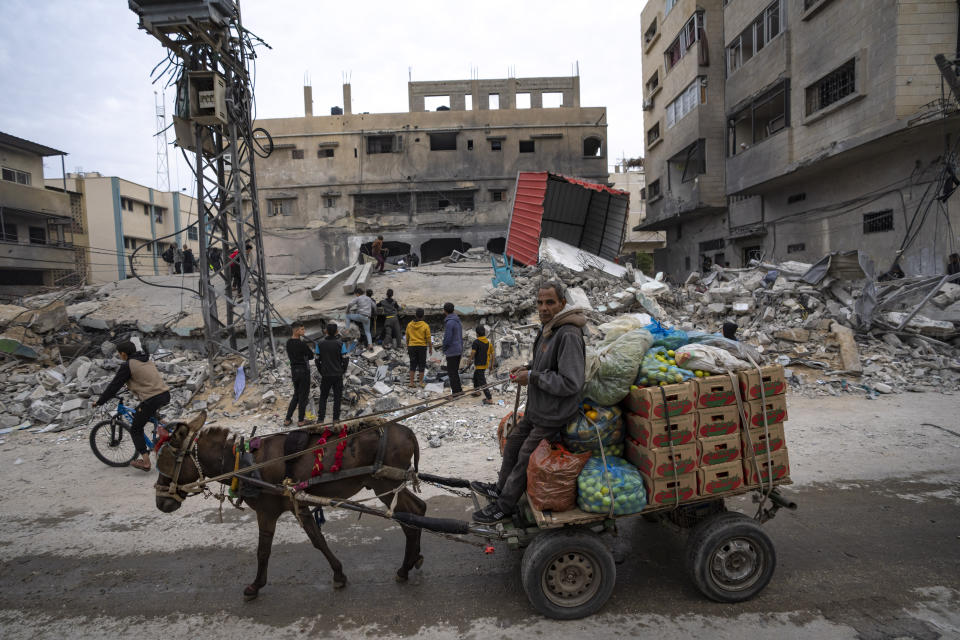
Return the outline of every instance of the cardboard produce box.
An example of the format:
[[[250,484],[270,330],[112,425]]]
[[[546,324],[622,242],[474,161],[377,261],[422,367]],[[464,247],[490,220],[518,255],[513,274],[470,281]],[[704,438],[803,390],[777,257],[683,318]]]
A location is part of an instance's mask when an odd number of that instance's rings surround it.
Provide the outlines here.
[[[756,369],[740,371],[738,375],[743,400],[754,400],[761,398],[761,377],[763,388],[763,397],[775,396],[784,394],[786,390],[786,382],[783,367],[779,365],[770,365],[761,368],[759,375]]]
[[[764,425],[764,408],[765,406],[767,426],[784,423],[788,419],[786,401],[785,396],[775,396],[760,400],[754,400],[746,403],[746,407],[748,424],[747,427],[751,429],[762,428]]]
[[[786,448],[784,426],[781,422],[769,426],[766,430],[762,428],[750,429],[749,432],[750,441],[748,443],[747,433],[743,432],[740,434],[743,448],[743,457],[758,455],[765,455],[769,446],[770,453],[775,453]]]
[[[695,444],[691,444],[673,447],[653,448],[644,447],[631,438],[626,441],[626,458],[643,473],[653,478],[671,478],[682,475],[695,472],[697,468],[697,448]]]
[[[695,404],[698,409],[708,409],[736,405],[736,395],[734,389],[734,384],[728,375],[716,375],[694,380],[697,395]]]
[[[667,420],[651,420],[635,414],[627,414],[627,429],[630,436],[639,442],[641,446],[653,448],[660,447],[667,447],[671,441],[674,447],[689,444],[694,444],[696,437],[696,413],[669,418],[670,425],[668,429]]]
[[[766,455],[755,457],[746,457],[742,460],[744,469],[745,486],[758,486],[760,482],[757,471],[757,467],[766,485],[772,476],[773,483],[789,476],[788,448],[783,448],[771,454],[769,462]],[[758,467],[753,466],[755,460]]]
[[[685,415],[695,411],[695,388],[692,382],[681,383],[663,386],[647,387],[632,389],[623,402],[624,402],[631,412],[650,419]],[[667,404],[664,406],[661,388],[666,396]]]
[[[645,485],[649,505],[656,506],[676,504],[678,496],[680,502],[686,501],[696,497],[697,485],[697,473],[692,473],[672,478],[665,478],[655,479],[641,473]]]
[[[702,497],[726,493],[744,487],[744,471],[740,462],[725,463],[702,468],[697,471],[698,483],[698,495]]]
[[[697,438],[707,438],[734,435],[740,431],[741,425],[741,420],[738,407],[735,403],[733,406],[727,406],[710,409],[700,409],[697,413]]]
[[[698,466],[703,467],[730,463],[741,460],[743,450],[739,434],[735,433],[731,435],[708,438],[700,438],[697,442],[697,458]]]

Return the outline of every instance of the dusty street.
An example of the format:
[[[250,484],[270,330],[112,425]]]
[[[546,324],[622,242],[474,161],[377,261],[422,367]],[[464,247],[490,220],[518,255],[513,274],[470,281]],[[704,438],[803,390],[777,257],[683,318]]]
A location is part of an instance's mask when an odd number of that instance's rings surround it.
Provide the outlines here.
[[[926,394],[886,395],[872,401],[856,395],[813,399],[790,395],[787,434],[794,485],[783,491],[799,503],[798,512],[782,512],[766,525],[780,555],[772,583],[757,599],[740,605],[719,605],[703,598],[683,571],[684,540],[666,528],[631,517],[609,541],[619,562],[615,593],[601,613],[587,620],[562,623],[539,618],[528,605],[519,583],[520,554],[499,544],[495,554],[433,536],[423,536],[425,564],[404,586],[392,578],[402,555],[402,535],[394,524],[327,511],[326,534],[350,581],[343,591],[332,590],[329,567],[289,516],[280,521],[267,584],[257,601],[243,602],[241,591],[255,573],[256,526],[250,511],[224,510],[220,525],[215,501],[193,498],[178,512],[166,516],[155,509],[152,487],[156,474],[106,467],[92,457],[83,428],[59,434],[8,433],[0,451],[0,638],[116,637],[140,633],[152,637],[431,637],[583,637],[586,633],[664,638],[960,638],[960,395]],[[423,446],[421,470],[491,477],[499,461],[493,436],[496,424],[466,398],[456,412],[486,439],[447,439],[439,450]],[[468,517],[468,500],[428,491],[429,515]],[[738,498],[731,506],[750,513],[750,501]]]

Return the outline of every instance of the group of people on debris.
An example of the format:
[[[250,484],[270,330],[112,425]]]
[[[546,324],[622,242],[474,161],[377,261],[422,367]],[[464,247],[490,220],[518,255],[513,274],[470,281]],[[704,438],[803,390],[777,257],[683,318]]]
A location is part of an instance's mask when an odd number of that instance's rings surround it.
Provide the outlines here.
[[[179,274],[189,274],[198,270],[199,266],[190,247],[186,245],[181,249],[178,243],[174,242],[161,254],[161,258],[168,264],[168,275]],[[239,246],[234,248],[228,257],[227,265],[228,269],[223,276],[232,291],[239,297],[241,290],[242,279],[241,260],[245,261],[249,268],[252,264],[252,255],[253,247],[251,243],[247,242],[244,247],[244,259],[239,257],[240,251]],[[217,247],[209,247],[207,251],[208,268],[215,272],[219,272],[224,267],[221,249]]]

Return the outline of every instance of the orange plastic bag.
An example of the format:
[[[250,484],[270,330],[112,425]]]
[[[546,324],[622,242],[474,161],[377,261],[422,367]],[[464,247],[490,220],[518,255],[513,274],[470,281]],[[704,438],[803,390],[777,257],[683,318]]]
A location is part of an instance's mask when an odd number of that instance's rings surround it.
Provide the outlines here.
[[[571,453],[560,444],[552,444],[545,440],[541,441],[530,457],[527,469],[527,494],[530,505],[539,510],[560,512],[572,509],[576,506],[578,476],[591,455],[589,452],[578,454]]]

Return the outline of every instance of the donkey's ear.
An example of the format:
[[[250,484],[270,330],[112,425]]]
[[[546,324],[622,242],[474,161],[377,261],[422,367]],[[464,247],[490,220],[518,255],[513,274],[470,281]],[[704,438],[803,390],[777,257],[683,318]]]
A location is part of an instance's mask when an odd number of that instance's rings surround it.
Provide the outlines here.
[[[204,424],[207,417],[207,413],[204,409],[200,413],[195,416],[192,420],[188,422],[191,431],[195,431],[201,427]]]

